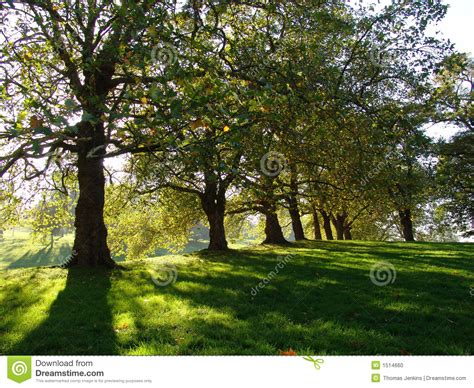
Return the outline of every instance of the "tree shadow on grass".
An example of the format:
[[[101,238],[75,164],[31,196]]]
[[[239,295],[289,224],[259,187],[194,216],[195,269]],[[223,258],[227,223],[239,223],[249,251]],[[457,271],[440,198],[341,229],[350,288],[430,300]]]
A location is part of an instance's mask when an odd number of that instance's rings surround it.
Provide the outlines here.
[[[469,354],[472,348],[464,342],[469,337],[469,301],[465,293],[468,282],[463,287],[458,276],[434,271],[404,270],[402,265],[398,267],[399,272],[396,283],[386,287],[378,287],[372,283],[369,276],[370,262],[347,268],[345,259],[340,257],[330,260],[316,256],[311,260],[295,258],[253,297],[251,290],[280,261],[279,256],[273,253],[246,253],[234,251],[227,256],[205,252],[199,254],[212,268],[207,274],[189,267],[179,268],[179,277],[176,285],[155,290],[155,294],[163,298],[166,304],[155,306],[158,310],[166,309],[166,305],[185,306],[186,318],[178,321],[167,320],[158,322],[153,330],[140,330],[140,341],[127,343],[128,347],[144,344],[157,344],[150,351],[159,354],[169,347],[179,354],[276,354],[279,349],[308,349],[310,353],[339,354],[436,354]],[[153,310],[135,316],[136,327],[147,327],[146,319]],[[146,274],[142,279],[136,279],[146,291]],[[126,300],[135,298],[131,293]]]
[[[50,262],[50,258],[52,250],[51,246],[47,246],[40,249],[33,253],[32,250],[29,250],[17,260],[16,260],[8,265],[7,269],[11,269],[20,268],[40,266],[48,265]]]
[[[431,267],[416,268],[406,253],[377,250],[375,256],[372,247],[359,243],[359,254],[343,254],[334,249],[326,252],[324,244],[304,247],[254,296],[251,291],[292,250],[238,250],[222,254],[205,251],[191,255],[182,267],[177,260],[178,282],[159,288],[152,282],[146,265],[136,263],[128,270],[108,272],[93,270],[70,270],[66,286],[51,306],[48,317],[8,353],[40,354],[275,354],[290,347],[303,354],[402,354],[407,351],[413,354],[472,354],[471,303],[469,293],[470,277],[466,275],[467,267],[459,275]],[[369,274],[372,266],[380,257],[394,262],[397,272],[396,282],[385,287],[378,287],[371,282]]]
[[[43,322],[12,347],[9,354],[42,355],[100,355],[116,354],[115,343],[115,335],[112,325],[112,315],[108,303],[107,296],[111,285],[110,280],[110,271],[98,269],[69,269],[65,288],[58,293],[56,300],[52,304],[47,317]]]

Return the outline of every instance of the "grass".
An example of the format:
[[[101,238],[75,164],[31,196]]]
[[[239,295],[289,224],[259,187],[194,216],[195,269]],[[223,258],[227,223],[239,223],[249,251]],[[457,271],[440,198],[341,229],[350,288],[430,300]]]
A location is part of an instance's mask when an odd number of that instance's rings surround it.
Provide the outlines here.
[[[0,240],[0,270],[7,269],[32,267],[58,265],[63,263],[66,258],[70,255],[73,239],[72,234],[59,239],[56,237],[52,245],[45,245],[38,241],[34,241],[27,230],[20,229],[18,230],[11,230],[4,233],[4,238]]]
[[[5,232],[3,239],[0,239],[0,270],[7,269],[36,267],[41,266],[55,266],[63,264],[68,258],[71,253],[74,238],[73,234],[68,234],[63,237],[55,237],[53,244],[44,244],[39,241],[32,240],[30,231],[26,228],[20,228]],[[191,240],[182,253],[189,253],[205,249],[208,245],[208,241],[202,240]],[[255,243],[252,239],[231,242],[229,246],[234,249],[243,248]],[[154,256],[166,256],[171,253],[165,249],[157,249]],[[118,262],[124,261],[124,256],[115,256],[114,260]]]
[[[291,348],[299,354],[361,355],[384,354],[434,354],[471,355],[474,342],[473,317],[474,298],[470,294],[470,288],[474,286],[473,244],[342,242],[306,242],[285,247],[250,247],[223,254],[214,254],[205,251],[124,263],[123,269],[110,271],[68,270],[57,268],[19,268],[0,271],[0,354],[59,354],[182,355],[276,355]],[[381,261],[390,262],[396,269],[396,280],[383,288],[372,284],[369,275],[371,267]],[[178,281],[165,287],[158,287],[152,282],[150,272],[166,262],[174,263],[178,271]],[[251,290],[277,266],[286,255],[286,263],[265,287],[252,295]],[[10,258],[4,268],[12,265]]]

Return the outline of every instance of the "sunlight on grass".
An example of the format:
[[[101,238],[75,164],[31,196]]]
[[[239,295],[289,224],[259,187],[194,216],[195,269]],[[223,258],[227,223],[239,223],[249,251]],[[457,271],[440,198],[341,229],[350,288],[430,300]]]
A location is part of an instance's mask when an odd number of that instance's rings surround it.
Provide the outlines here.
[[[247,248],[222,254],[206,252],[160,257],[125,263],[123,269],[111,271],[43,269],[23,269],[0,271],[0,298],[2,309],[0,325],[0,354],[85,354],[162,355],[274,354],[291,347],[299,353],[334,354],[471,354],[474,341],[472,330],[473,299],[468,292],[474,282],[471,244],[406,244],[355,242],[306,242],[281,248],[269,247]],[[394,283],[384,287],[374,286],[369,277],[370,268],[380,261],[388,261],[396,267],[397,277]],[[177,282],[160,288],[151,281],[150,270],[166,263],[174,265],[178,272]],[[291,258],[274,278],[253,296],[250,291],[289,253]]]
[[[20,342],[26,337],[29,332],[33,331],[43,323],[47,318],[52,304],[60,291],[64,289],[66,282],[66,270],[52,270],[44,271],[32,269],[33,270],[11,270],[2,274],[2,283],[0,287],[0,303],[3,307],[2,319],[0,321],[0,333],[2,333],[2,339],[0,343],[4,344],[9,348]],[[14,330],[10,330],[13,326]]]

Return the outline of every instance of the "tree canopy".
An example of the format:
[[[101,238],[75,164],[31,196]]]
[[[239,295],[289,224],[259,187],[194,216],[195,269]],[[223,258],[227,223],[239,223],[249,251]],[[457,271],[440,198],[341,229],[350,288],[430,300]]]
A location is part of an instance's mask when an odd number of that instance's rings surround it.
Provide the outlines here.
[[[194,225],[203,222],[209,226],[209,250],[227,250],[226,218],[247,226],[264,222],[265,243],[287,243],[282,222],[288,221],[295,240],[308,239],[310,223],[315,238],[341,239],[364,238],[417,238],[417,221],[421,230],[434,205],[441,207],[437,214],[440,224],[455,219],[460,230],[469,231],[472,216],[472,62],[466,54],[456,52],[448,41],[426,31],[444,17],[448,7],[440,1],[392,1],[385,5],[315,0],[296,1],[134,0],[92,0],[83,1],[25,0],[0,4],[0,42],[0,177],[0,230],[14,221],[28,182],[40,179],[40,188],[61,192],[31,199],[27,205],[37,213],[35,229],[49,230],[75,221],[74,257],[68,265],[113,266],[110,250],[137,258],[159,247],[182,249]],[[439,144],[424,135],[425,126],[448,122],[465,130],[448,144]],[[123,171],[110,171],[119,163]]]

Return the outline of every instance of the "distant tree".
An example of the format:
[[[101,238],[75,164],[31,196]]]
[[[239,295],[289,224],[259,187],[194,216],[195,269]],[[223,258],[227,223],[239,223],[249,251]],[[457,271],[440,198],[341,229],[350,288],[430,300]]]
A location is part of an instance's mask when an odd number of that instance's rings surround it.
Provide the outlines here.
[[[437,180],[441,192],[441,196],[446,200],[444,206],[452,215],[461,230],[468,236],[474,235],[474,131],[468,130],[455,135],[449,142],[442,144],[439,157],[440,161],[437,167]]]
[[[13,182],[0,182],[0,238],[3,238],[4,231],[5,231],[19,224],[20,219],[21,207],[21,198],[16,194],[16,189]]]
[[[204,218],[197,199],[193,195],[168,189],[152,194],[138,195],[131,185],[107,186],[107,199],[105,209],[105,219],[109,232],[108,242],[114,255],[122,255],[129,259],[140,259],[152,254],[158,249],[166,249],[172,252],[178,252],[184,249],[190,238],[192,229]]]
[[[35,205],[29,213],[34,238],[38,238],[46,244],[47,240],[52,247],[54,243],[54,237],[59,234],[61,235],[61,230],[68,229],[72,229],[74,224],[74,211],[75,201],[71,198],[59,192],[55,192],[51,193],[43,193],[39,203]]]

